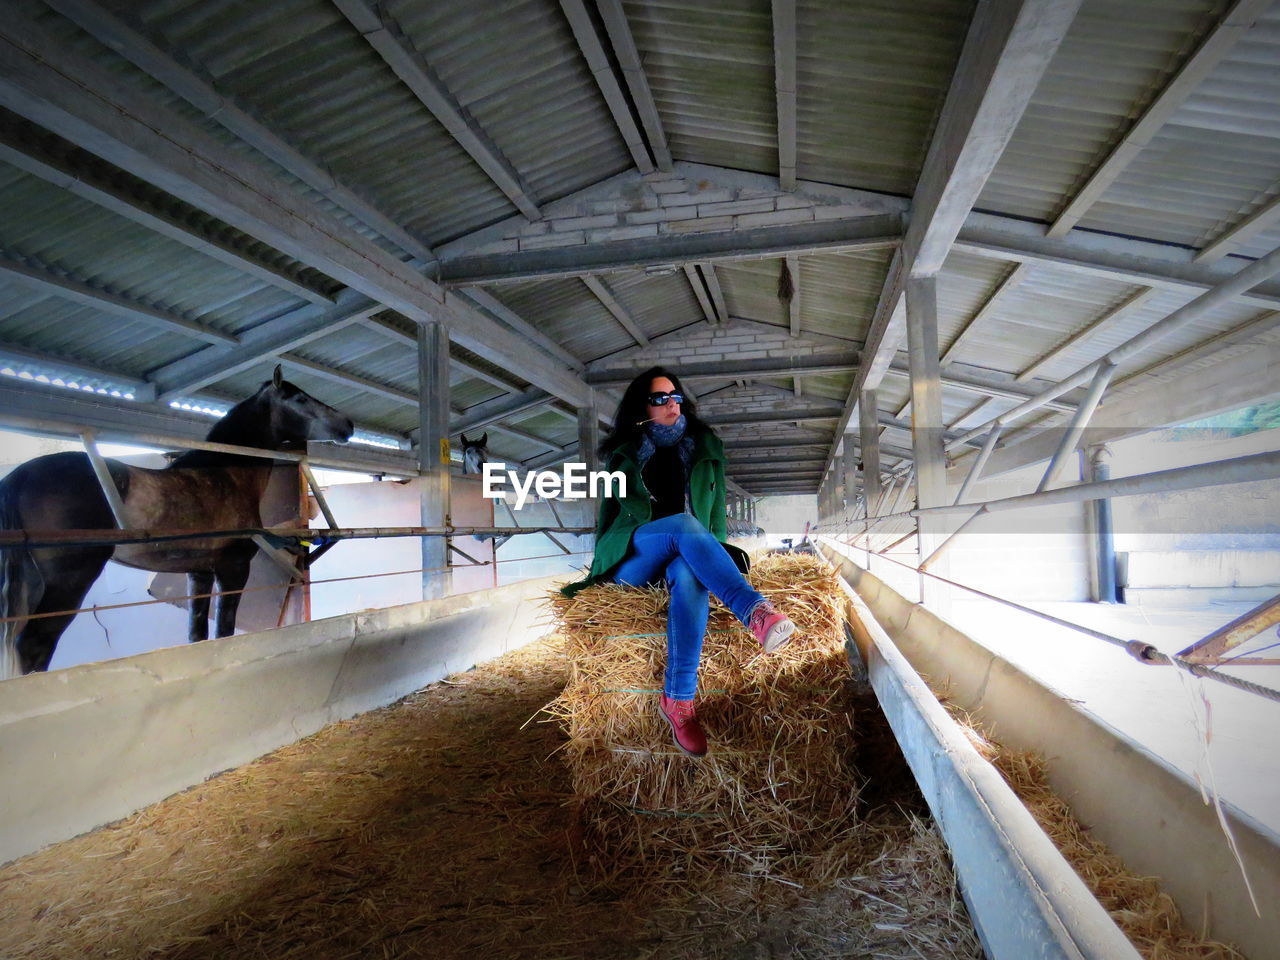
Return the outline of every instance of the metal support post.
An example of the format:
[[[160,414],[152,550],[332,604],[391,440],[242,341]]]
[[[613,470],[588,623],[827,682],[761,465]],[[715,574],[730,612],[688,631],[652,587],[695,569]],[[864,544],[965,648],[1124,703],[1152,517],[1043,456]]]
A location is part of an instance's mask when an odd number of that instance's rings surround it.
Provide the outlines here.
[[[843,516],[847,519],[853,512],[858,500],[859,453],[852,434],[845,434],[843,444],[842,468],[845,494],[845,505]]]
[[[303,461],[299,466],[305,480],[329,528],[333,529],[339,526],[333,513],[309,464]]]
[[[935,276],[908,278],[905,285],[908,353],[911,376],[912,430],[912,446],[919,503],[921,507],[942,505],[946,500],[946,461],[943,442],[944,425],[941,390],[941,374],[937,319],[937,282]],[[919,522],[919,554],[922,561],[939,545],[943,529],[937,518],[930,517]],[[921,601],[935,607],[945,603],[947,592],[938,582],[921,576]]]
[[[988,434],[981,450],[977,455],[954,501],[956,504],[960,504],[971,488],[978,480],[997,443],[1002,431],[1002,424],[997,421],[992,427]]]
[[[592,388],[589,392],[588,401],[578,408],[578,421],[579,461],[585,464],[588,474],[599,469],[598,447],[600,442],[597,391]]]
[[[590,389],[585,403],[578,407],[578,460],[584,464],[589,477],[593,471],[600,469],[599,449],[600,439],[599,432],[598,395],[596,389]],[[581,515],[585,523],[594,525],[598,509],[598,497],[587,497],[576,508],[582,511]]]
[[[421,324],[418,334],[419,384],[419,427],[420,507],[421,525],[429,527],[450,526],[449,367],[449,342],[447,329],[441,321],[431,320]],[[451,576],[448,570],[448,547],[446,537],[422,537],[422,595],[424,600],[443,597],[451,594]]]
[[[1086,505],[1087,524],[1090,537],[1090,594],[1093,602],[1120,603],[1117,576],[1111,499],[1097,499]],[[1085,482],[1110,480],[1109,460],[1111,451],[1105,444],[1097,444],[1081,451],[1082,475]]]
[[[125,529],[129,526],[125,514],[123,500],[105,461],[97,449],[95,436],[92,431],[85,430],[81,432],[80,436],[94,473],[100,485],[117,525],[121,529]]]
[[[1059,473],[1078,444],[1092,416],[1096,410],[1116,370],[1116,365],[1106,360],[1097,369],[1086,395],[1073,416],[1070,425],[1066,428],[1057,448],[1036,490],[1041,491],[1049,489],[1054,483]]]
[[[859,435],[863,468],[863,487],[868,505],[868,514],[876,512],[879,508],[882,495],[879,439],[880,435],[878,397],[877,390],[863,390],[859,398]]]

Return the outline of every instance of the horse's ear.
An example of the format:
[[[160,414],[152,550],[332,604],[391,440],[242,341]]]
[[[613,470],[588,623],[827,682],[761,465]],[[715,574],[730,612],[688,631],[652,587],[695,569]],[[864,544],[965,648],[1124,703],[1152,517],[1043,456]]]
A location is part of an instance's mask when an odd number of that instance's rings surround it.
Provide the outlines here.
[[[487,446],[487,430],[482,436],[478,442],[479,446],[483,447]]]
[[[461,445],[464,449],[466,447],[470,444],[464,432],[460,438]]]
[[[277,364],[273,373],[272,383],[274,388],[279,389],[283,382],[282,365]]]

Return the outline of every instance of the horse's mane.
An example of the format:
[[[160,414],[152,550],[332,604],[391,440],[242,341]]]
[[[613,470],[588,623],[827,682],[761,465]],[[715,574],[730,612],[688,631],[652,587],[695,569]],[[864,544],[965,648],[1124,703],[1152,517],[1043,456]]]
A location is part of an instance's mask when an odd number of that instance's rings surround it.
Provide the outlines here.
[[[208,442],[212,442],[265,449],[281,449],[282,445],[271,434],[269,423],[261,408],[259,390],[249,397],[237,403],[211,427],[205,438]],[[265,464],[270,462],[259,458],[210,451],[192,450],[179,455],[171,462],[170,467],[198,467]]]

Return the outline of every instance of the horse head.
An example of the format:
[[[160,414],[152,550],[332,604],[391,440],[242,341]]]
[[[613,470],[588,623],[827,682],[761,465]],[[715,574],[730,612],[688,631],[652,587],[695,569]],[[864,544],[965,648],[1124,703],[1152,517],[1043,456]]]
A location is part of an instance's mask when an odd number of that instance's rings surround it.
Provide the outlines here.
[[[283,379],[281,367],[277,365],[271,380],[263,383],[255,398],[265,409],[273,438],[282,443],[299,443],[307,441],[348,441],[354,432],[354,424],[351,418],[310,395],[294,384]]]
[[[463,474],[478,474],[482,472],[483,463],[488,462],[487,451],[487,431],[479,439],[469,439],[463,433],[461,440],[463,451]]]

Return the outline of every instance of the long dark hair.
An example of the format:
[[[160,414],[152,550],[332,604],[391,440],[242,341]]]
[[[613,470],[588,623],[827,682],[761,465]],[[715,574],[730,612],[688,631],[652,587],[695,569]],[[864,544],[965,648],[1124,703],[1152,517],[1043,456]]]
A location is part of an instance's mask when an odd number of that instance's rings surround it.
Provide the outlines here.
[[[626,389],[621,399],[615,416],[613,429],[600,445],[599,452],[603,458],[629,441],[638,439],[643,431],[643,422],[648,419],[648,400],[652,381],[663,376],[671,381],[675,392],[683,394],[685,399],[681,404],[681,412],[686,419],[686,436],[695,437],[703,433],[714,433],[713,428],[698,417],[695,400],[684,389],[678,376],[665,367],[655,366],[637,375]]]

